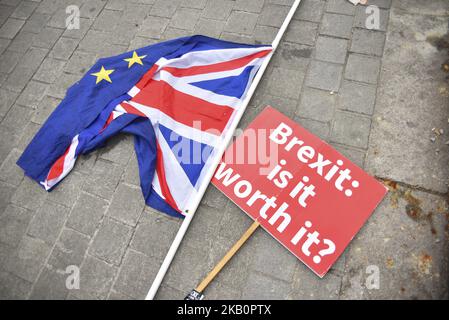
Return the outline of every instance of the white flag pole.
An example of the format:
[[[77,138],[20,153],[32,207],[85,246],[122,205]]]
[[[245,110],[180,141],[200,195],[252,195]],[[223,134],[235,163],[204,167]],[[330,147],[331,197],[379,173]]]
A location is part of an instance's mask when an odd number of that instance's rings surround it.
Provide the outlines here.
[[[281,27],[272,43],[272,50],[270,53],[261,65],[248,90],[245,98],[242,103],[241,107],[237,110],[232,123],[226,132],[222,144],[218,148],[209,171],[207,173],[204,178],[205,181],[210,181],[212,178],[216,169],[220,163],[223,155],[234,134],[238,124],[250,101],[273,55],[279,44],[281,39],[301,1],[302,0],[295,0]],[[185,217],[182,224],[177,233],[173,242],[170,247],[168,252],[146,296],[145,300],[152,300],[156,294],[165,275],[184,236],[193,217],[209,184],[203,183],[200,187],[192,207],[185,212]]]

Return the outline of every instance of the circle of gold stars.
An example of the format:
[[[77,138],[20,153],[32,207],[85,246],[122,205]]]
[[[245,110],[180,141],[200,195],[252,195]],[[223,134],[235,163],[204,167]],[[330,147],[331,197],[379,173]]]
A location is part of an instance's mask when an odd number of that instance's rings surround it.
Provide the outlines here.
[[[101,66],[101,70],[99,72],[91,73],[91,75],[96,77],[96,84],[100,83],[103,80],[108,81],[106,82],[112,83],[110,76],[115,70],[113,69],[105,69],[104,66]],[[134,64],[138,64],[143,65],[142,59],[143,59],[147,56],[145,55],[139,56],[136,51],[133,51],[132,57],[128,58],[125,58],[124,61],[128,62],[128,69],[131,68]]]

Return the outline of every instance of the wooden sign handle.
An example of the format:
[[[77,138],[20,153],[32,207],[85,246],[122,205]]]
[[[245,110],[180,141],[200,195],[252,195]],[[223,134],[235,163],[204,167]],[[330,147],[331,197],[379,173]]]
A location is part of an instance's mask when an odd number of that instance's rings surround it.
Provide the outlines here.
[[[235,254],[240,248],[260,225],[260,223],[256,220],[245,232],[241,237],[225,255],[212,270],[197,287],[195,290],[200,293],[204,291],[204,290],[209,284],[213,280],[226,264]]]

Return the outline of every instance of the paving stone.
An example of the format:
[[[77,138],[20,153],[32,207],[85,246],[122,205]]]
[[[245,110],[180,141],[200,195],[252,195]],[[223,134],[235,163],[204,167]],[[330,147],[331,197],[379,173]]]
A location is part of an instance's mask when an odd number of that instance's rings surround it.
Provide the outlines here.
[[[298,8],[293,17],[293,19],[305,20],[307,21],[316,22],[320,22],[324,7],[326,3],[325,1],[319,0],[302,0]]]
[[[0,39],[0,54],[2,54],[10,44],[11,42],[11,40],[5,39]]]
[[[298,269],[294,277],[293,284],[293,288],[289,296],[290,299],[299,300],[314,300],[319,299],[334,300],[339,299],[339,293],[342,281],[341,277],[334,275],[330,273],[326,274],[324,278],[319,278],[304,265],[302,263],[298,265]]]
[[[23,300],[27,298],[32,287],[32,283],[22,279],[10,273],[0,270],[0,299],[5,300]]]
[[[103,261],[88,255],[80,270],[80,289],[71,292],[75,298],[82,299],[106,299],[108,293],[113,283],[113,281],[117,271],[116,267],[110,265]]]
[[[327,2],[326,11],[328,12],[340,14],[353,15],[355,14],[356,5],[355,7],[353,4],[346,0],[330,0]]]
[[[45,199],[47,195],[45,190],[34,181],[28,178],[24,178],[19,186],[16,191],[11,200],[11,202],[27,209],[34,211],[38,209]]]
[[[25,22],[25,21],[17,19],[10,18],[1,26],[0,31],[0,37],[9,39],[13,39],[22,27]]]
[[[343,155],[346,157],[361,168],[364,168],[364,164],[366,153],[364,150],[357,149],[333,143],[332,146]]]
[[[98,57],[97,53],[84,52],[76,50],[72,55],[68,62],[67,62],[63,71],[74,74],[85,74],[93,65],[96,61]]]
[[[31,211],[12,205],[8,205],[4,211],[0,216],[0,242],[6,244],[11,247],[14,248],[18,246],[21,239],[24,235],[28,226],[33,215]]]
[[[444,239],[448,233],[444,229],[447,224],[447,220],[444,213],[448,210],[445,199],[436,195],[408,189],[398,185],[391,189],[387,196],[353,240],[348,248],[345,271],[341,293],[341,299],[384,299],[393,296],[399,299],[448,299],[448,278],[447,243]],[[379,273],[379,289],[369,288],[370,278],[373,275],[369,268],[376,268]],[[414,205],[409,202],[413,201]]]
[[[11,108],[7,115],[5,117],[2,122],[2,127],[7,130],[17,138],[21,136],[23,128],[25,127],[29,120],[32,114],[32,110],[30,108],[21,106],[15,103]]]
[[[373,115],[374,106],[376,95],[376,87],[355,82],[344,81],[341,89],[339,95],[338,103],[338,107],[341,109],[369,115]]]
[[[122,11],[104,10],[100,12],[100,14],[95,20],[95,21],[92,26],[93,29],[103,31],[110,31],[114,30],[117,25],[117,21],[120,19],[122,15]]]
[[[351,35],[352,27],[354,18],[351,16],[337,14],[329,13],[324,13],[323,18],[321,26],[320,33],[326,35],[349,39]]]
[[[140,186],[140,182],[139,169],[137,161],[137,158],[134,153],[134,155],[132,155],[130,160],[125,169],[125,170],[124,174],[122,178],[123,182],[137,186]]]
[[[385,34],[381,32],[372,31],[368,30],[355,28],[353,32],[353,36],[350,51],[352,52],[370,55],[382,56],[385,40]]]
[[[62,99],[65,97],[66,91],[69,87],[73,85],[78,81],[80,80],[80,76],[66,73],[62,73],[49,89],[48,91],[48,95],[49,95],[56,98]]]
[[[128,3],[125,8],[123,12],[122,21],[127,21],[138,24],[142,22],[146,16],[150,15],[152,10],[154,6],[142,4],[134,4]],[[172,5],[174,1],[171,1],[166,7],[166,8],[171,6]]]
[[[80,25],[79,23],[80,28],[78,29],[66,29],[63,34],[63,37],[65,37],[77,39],[82,39],[85,35],[91,26],[94,20],[92,19],[84,18],[80,18]]]
[[[33,40],[33,46],[44,48],[48,48],[49,49],[53,47],[53,46],[61,35],[63,31],[60,29],[53,28],[49,27],[44,27],[41,31]]]
[[[223,32],[220,37],[220,39],[227,41],[238,43],[253,44],[255,43],[255,39],[249,36],[231,33]]]
[[[51,17],[47,23],[47,26],[50,27],[60,29],[65,29],[67,25],[66,21],[69,16],[70,15],[66,13],[66,9],[64,8],[59,8]],[[73,16],[71,17],[72,21],[73,21]]]
[[[70,209],[78,198],[85,178],[84,176],[77,172],[72,172],[62,180],[48,195],[47,199],[56,203],[62,204]]]
[[[170,24],[172,27],[182,29],[194,31],[193,30],[198,20],[201,13],[201,11],[196,9],[188,8],[179,8],[176,12],[171,20]]]
[[[0,4],[0,24],[3,24],[9,17],[14,10],[15,8],[12,6],[4,5],[4,3]]]
[[[191,36],[191,32],[184,29],[178,29],[170,27],[167,27],[164,32],[161,39],[164,40],[170,40],[174,38],[189,36]]]
[[[106,48],[110,46],[110,42],[111,34],[107,33],[107,32],[90,29],[81,41],[78,48],[80,51],[93,53],[96,54],[100,54]],[[102,44],[101,46],[98,44]]]
[[[214,186],[211,183],[208,187],[202,200],[205,204],[209,206],[217,209],[221,209],[225,207],[228,201],[227,197],[220,191]]]
[[[393,0],[371,0],[370,2],[365,4],[366,5],[374,5],[380,8],[385,8],[387,9],[391,7],[392,1]],[[416,7],[417,4],[415,3],[412,4],[414,5],[409,7],[412,8]]]
[[[371,15],[372,15],[371,11],[366,12],[367,8],[367,7],[362,6],[358,6],[357,10],[356,8],[356,13],[354,22],[354,26],[360,28],[367,28],[367,23],[366,25],[367,20],[371,20]],[[389,17],[389,10],[380,9],[379,12],[380,23],[379,24],[379,29],[376,31],[386,31],[388,23]]]
[[[9,185],[10,184],[4,182],[0,182],[0,213],[3,213],[5,209],[9,203],[13,194],[14,194],[15,190],[15,186]]]
[[[204,18],[200,18],[197,23],[195,27],[195,33],[217,38],[219,38],[221,33],[223,30],[225,26],[225,22],[223,21],[208,19]]]
[[[167,1],[161,0],[156,0],[156,1],[152,7],[150,13],[151,15],[163,17],[170,18],[174,15],[177,9],[181,2],[180,0]]]
[[[185,7],[199,9],[204,9],[208,0],[183,0],[181,3],[181,7]]]
[[[13,149],[5,160],[0,167],[0,179],[12,185],[16,186],[20,185],[24,175],[22,169],[16,165],[16,162],[22,153],[17,149]]]
[[[0,145],[0,161],[3,162],[14,147],[18,139],[18,137],[6,127],[0,126],[0,133],[2,136],[3,140],[1,144]]]
[[[12,51],[23,54],[24,53],[31,47],[35,34],[21,30],[12,41],[4,39],[1,40],[6,41],[10,41],[10,44],[8,48],[8,51]],[[13,57],[17,57],[18,58],[22,56],[23,55],[13,55]],[[7,58],[6,56],[5,59]]]
[[[75,49],[78,45],[79,41],[78,39],[69,38],[65,37],[61,37],[56,43],[49,54],[50,57],[63,60],[68,60],[71,56]]]
[[[171,267],[167,273],[164,281],[166,285],[184,292],[182,298],[198,284],[211,269],[208,269],[206,264],[207,260],[207,249],[204,245],[200,246],[190,246],[189,243],[184,241],[180,246],[173,260]]]
[[[34,286],[29,298],[31,300],[64,300],[69,292],[66,286],[66,280],[68,275],[62,272],[45,266]]]
[[[31,47],[22,58],[19,64],[20,66],[25,68],[29,68],[35,71],[37,69],[44,59],[48,52],[48,50],[46,49],[41,48],[37,48]]]
[[[33,79],[47,83],[54,83],[57,78],[61,75],[65,65],[65,61],[58,60],[51,58],[46,58],[37,71],[34,76]]]
[[[298,263],[298,259],[294,256],[270,235],[265,232],[257,234],[256,241],[253,241],[253,257],[250,263],[250,269],[259,272],[264,273],[272,277],[289,282],[292,280],[295,268]]]
[[[237,11],[233,11],[230,16],[225,27],[225,31],[233,33],[237,33],[241,34],[252,35],[258,19],[258,15],[256,14],[244,12]]]
[[[186,293],[180,290],[172,288],[163,284],[162,284],[159,289],[155,297],[156,300],[178,300],[184,298],[186,295]]]
[[[0,89],[0,115],[5,116],[8,112],[16,100],[18,96],[18,94],[19,93],[1,88]]]
[[[140,299],[144,299],[148,291],[150,286],[160,267],[160,262],[156,259],[147,256],[141,253],[132,250],[128,250],[123,262],[120,272],[114,286],[115,289],[133,298]]]
[[[99,258],[115,265],[120,265],[123,255],[132,235],[132,230],[130,227],[106,217],[103,221],[98,231],[94,237],[92,244],[89,248],[89,253],[98,257]]]
[[[107,214],[112,217],[129,225],[134,226],[137,224],[138,219],[144,208],[145,204],[140,187],[130,186],[132,185],[119,184],[113,198]]]
[[[274,68],[273,73],[271,74],[268,92],[273,95],[278,96],[289,98],[297,99],[300,93],[304,77],[304,73],[298,72],[294,70],[285,69],[281,68]]]
[[[34,216],[31,222],[27,233],[31,236],[42,240],[50,246],[55,242],[58,237],[64,223],[68,214],[68,209],[61,205],[46,201],[39,209]]]
[[[24,19],[24,20],[29,18],[37,6],[37,3],[30,1],[22,1],[11,14],[11,18]]]
[[[123,171],[123,167],[119,165],[109,162],[101,160],[96,161],[96,162],[91,175],[86,179],[84,186],[84,190],[88,192],[99,196],[105,199],[110,199],[119,181]]]
[[[66,226],[74,229],[89,236],[93,236],[108,206],[108,202],[88,193],[82,192],[79,197],[78,200],[73,208],[67,221]]]
[[[130,41],[130,44],[128,48],[128,51],[135,50],[158,42],[157,40],[153,39],[146,38],[138,36],[136,37]]]
[[[160,39],[170,20],[166,18],[154,16],[148,16],[141,25],[139,30],[137,34],[140,35],[144,37],[148,37],[158,39]]]
[[[161,261],[165,256],[167,250],[172,242],[179,227],[180,220],[167,217],[159,213],[156,213],[145,211],[142,216],[141,220],[137,226],[135,233],[130,245],[130,248],[143,253],[159,261]]]
[[[264,4],[264,0],[237,0],[234,6],[234,10],[249,12],[260,13],[262,10]]]
[[[0,62],[0,71],[4,73],[11,73],[14,69],[17,64],[18,64],[22,57],[22,55],[8,50],[7,50],[2,54],[1,58],[2,58]]]
[[[134,300],[134,299],[120,292],[114,291],[116,290],[111,290],[107,299],[110,300]]]
[[[317,39],[316,46],[315,59],[330,62],[343,64],[345,62],[348,44],[348,41],[343,39],[333,38],[329,37],[319,36]]]
[[[8,77],[4,84],[3,85],[4,88],[17,92],[21,92],[31,78],[34,72],[34,70],[29,68],[26,68],[18,66],[14,70]]]
[[[48,264],[52,266],[59,271],[65,272],[68,266],[80,266],[83,260],[89,244],[89,238],[86,236],[76,231],[70,229],[64,228],[60,236],[53,249],[49,259]]]
[[[377,97],[366,167],[374,175],[418,186],[430,190],[446,193],[448,189],[446,177],[449,177],[449,155],[445,142],[449,140],[449,134],[447,118],[447,98],[444,90],[447,86],[446,73],[441,70],[441,62],[445,60],[447,55],[444,50],[440,51],[425,39],[434,35],[445,36],[447,18],[424,15],[420,12],[429,12],[430,8],[417,2],[413,2],[413,14],[409,14],[404,11],[392,10],[384,57],[382,61],[382,70]],[[434,136],[432,128],[443,129],[444,133],[432,143],[429,139]],[[448,2],[436,2],[432,9],[442,11]],[[413,30],[421,30],[418,38]],[[406,4],[402,3],[400,8],[407,8]],[[436,153],[437,147],[442,152]],[[419,90],[410,88],[416,88],[419,83]]]
[[[230,14],[233,7],[235,3],[234,1],[224,0],[211,0],[209,1],[208,1],[202,13],[202,17],[205,18],[213,19],[218,20],[226,20]]]
[[[318,24],[308,21],[304,21],[292,20],[285,34],[285,41],[303,44],[308,45],[314,45],[318,28]]]
[[[295,117],[294,120],[300,124],[303,127],[323,140],[326,141],[328,140],[330,131],[330,127],[329,123],[326,123],[310,119],[305,118]]]
[[[259,17],[258,24],[261,25],[276,27],[280,28],[280,27],[288,14],[289,8],[285,6],[273,5],[265,5]]]
[[[49,20],[50,19],[50,15],[44,13],[34,12],[26,21],[26,22],[21,31],[25,31],[31,33],[40,33],[40,32],[45,26]]]
[[[50,252],[50,247],[41,240],[32,237],[24,236],[21,241],[18,248],[14,252],[7,262],[7,271],[29,282],[34,282],[37,278]]]
[[[43,83],[35,81],[30,81],[18,98],[17,100],[17,104],[28,107],[32,109],[36,109],[38,105],[45,95],[48,85]]]
[[[339,90],[341,79],[342,77],[343,67],[339,65],[333,64],[327,62],[317,61],[312,61],[306,79],[306,85],[314,88],[336,92]]]
[[[292,6],[294,2],[294,0],[267,0],[269,4],[275,4],[285,6]]]
[[[61,101],[62,100],[58,99],[48,96],[47,96],[42,99],[42,100],[34,113],[32,120],[34,122],[38,124],[43,124],[47,119],[53,110],[58,106]]]
[[[376,58],[365,56],[350,54],[348,60],[345,72],[345,77],[346,79],[358,81],[372,84],[376,84],[378,77],[380,69],[380,60]]]
[[[298,103],[297,100],[280,97],[270,95],[266,94],[268,95],[264,95],[263,99],[261,101],[260,105],[261,109],[260,111],[267,106],[273,106],[279,111],[285,114],[286,116],[291,117],[294,115]]]
[[[242,299],[256,299],[263,300],[282,299],[286,299],[289,291],[290,291],[290,285],[283,281],[269,277],[257,272],[250,272],[247,282],[244,289],[242,293]]]
[[[105,5],[105,1],[99,0],[89,0],[91,1],[84,2],[84,3],[80,8],[80,16],[83,17],[89,18],[93,18],[97,17]]]
[[[301,98],[296,114],[301,117],[307,118],[323,122],[327,122],[332,120],[334,113],[336,102],[336,97],[328,92],[311,88],[306,87],[303,92]]]
[[[305,73],[310,61],[310,57],[312,54],[312,47],[300,44],[294,43],[282,43],[273,57],[272,64],[277,67],[280,67],[292,70],[297,70],[304,75]]]
[[[106,160],[117,163],[122,165],[126,165],[128,163],[131,156],[134,152],[134,141],[131,135],[122,134],[118,134],[107,141],[107,145],[101,149],[101,153],[100,158]]]
[[[342,112],[338,111],[340,112],[336,112],[334,124],[332,132],[332,141],[350,146],[367,149],[368,141],[370,131],[371,121],[369,118],[364,117],[354,114]]]
[[[105,9],[111,10],[122,11],[124,10],[126,6],[126,2],[124,2],[120,0],[108,0],[104,8]]]
[[[271,44],[275,37],[278,31],[279,30],[275,27],[257,25],[254,32],[254,36],[256,44]]]
[[[227,201],[220,209],[221,213],[221,217],[217,234],[218,234],[217,239],[215,239],[211,249],[217,257],[216,258],[217,262],[225,254],[230,247],[229,243],[235,241],[240,238],[243,233],[247,230],[252,223],[252,219],[247,216],[240,208],[231,201]],[[220,244],[215,244],[215,242],[220,242]],[[228,226],[234,226],[231,228]],[[219,238],[222,241],[218,241]],[[219,253],[215,253],[216,250]]]

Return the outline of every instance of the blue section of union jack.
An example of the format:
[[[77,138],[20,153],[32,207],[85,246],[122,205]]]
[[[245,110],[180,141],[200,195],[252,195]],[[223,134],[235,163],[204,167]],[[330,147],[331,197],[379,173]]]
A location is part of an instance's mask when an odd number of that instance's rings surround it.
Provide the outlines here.
[[[216,149],[234,118],[236,109],[240,108],[249,86],[263,61],[271,51],[271,46],[257,46],[227,42],[202,36],[193,36],[173,40],[146,47],[114,57],[99,60],[82,79],[68,90],[66,97],[52,114],[24,152],[18,162],[28,176],[39,182],[47,190],[51,190],[73,169],[77,157],[104,145],[108,138],[120,132],[133,134],[143,195],[147,204],[161,211],[176,216],[184,216],[202,183],[209,183],[204,177],[214,159]]]

